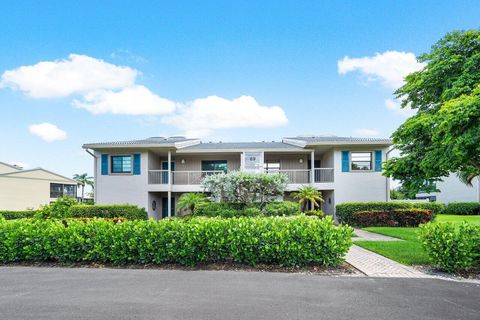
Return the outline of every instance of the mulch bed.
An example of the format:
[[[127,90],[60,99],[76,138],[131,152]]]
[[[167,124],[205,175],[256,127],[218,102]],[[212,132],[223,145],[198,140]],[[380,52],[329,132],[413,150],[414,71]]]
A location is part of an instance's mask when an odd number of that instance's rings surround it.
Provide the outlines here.
[[[438,268],[431,266],[415,266],[415,268],[420,270],[428,274],[442,276],[448,278],[470,279],[471,280],[480,280],[480,267],[476,268],[466,271],[462,271],[454,273],[448,273]]]
[[[165,264],[157,265],[153,264],[139,265],[134,264],[130,265],[121,266],[109,264],[95,263],[71,263],[49,262],[33,262],[29,263],[18,263],[0,264],[0,266],[5,267],[22,266],[26,267],[75,268],[103,268],[126,269],[170,270],[193,271],[236,271],[259,272],[271,272],[294,273],[304,273],[335,276],[347,275],[352,276],[359,276],[364,275],[348,264],[345,263],[338,267],[327,267],[314,265],[302,267],[283,267],[279,265],[265,264],[259,264],[253,266],[231,262],[216,262],[200,264],[194,267],[188,267],[177,264]]]

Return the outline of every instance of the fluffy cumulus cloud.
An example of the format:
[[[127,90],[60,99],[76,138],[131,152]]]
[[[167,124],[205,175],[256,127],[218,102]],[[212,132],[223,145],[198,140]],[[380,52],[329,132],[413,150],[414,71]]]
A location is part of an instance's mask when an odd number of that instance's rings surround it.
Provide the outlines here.
[[[354,131],[355,135],[362,137],[376,137],[380,135],[381,133],[378,129],[362,128],[363,129],[358,129]]]
[[[119,91],[101,90],[93,91],[85,94],[82,100],[74,100],[73,104],[77,107],[85,109],[94,114],[101,114],[106,113],[130,115],[149,115],[171,113],[175,107],[175,103],[166,99],[160,97],[153,93],[146,87],[142,85],[136,85],[127,87]]]
[[[43,61],[33,65],[20,67],[12,70],[8,70],[3,73],[0,84],[1,86],[19,90],[34,98],[52,98],[65,97],[74,94],[82,94],[97,90],[110,90],[121,89],[133,85],[139,73],[137,70],[127,67],[113,65],[102,60],[83,55],[74,54],[70,54],[68,59],[53,61]]]
[[[399,88],[403,83],[405,76],[424,67],[424,64],[418,62],[416,58],[415,54],[407,52],[391,51],[387,51],[383,53],[378,53],[373,56],[369,56],[357,58],[351,58],[347,56],[338,61],[338,72],[341,74],[357,71],[364,75],[371,81],[379,81],[385,86],[392,89]]]
[[[29,132],[39,137],[45,141],[48,142],[52,142],[58,140],[62,140],[66,139],[67,136],[65,131],[59,128],[55,125],[50,123],[42,123],[38,124],[34,124],[29,126]]]
[[[57,98],[75,96],[73,102],[75,106],[83,108],[94,114],[109,113],[115,114],[136,115],[165,114],[173,111],[175,104],[157,95],[144,86],[135,83],[141,73],[137,70],[126,66],[119,66],[86,55],[72,54],[67,59],[52,61],[43,61],[33,65],[20,67],[12,70],[8,70],[3,73],[0,82],[0,86],[22,91],[27,95],[33,98]]]
[[[195,100],[181,106],[176,114],[164,117],[162,122],[176,127],[185,131],[188,136],[204,136],[209,134],[213,129],[238,128],[252,127],[261,128],[269,128],[284,125],[288,123],[287,117],[283,109],[278,106],[262,106],[252,96],[241,96],[238,98],[230,100],[216,96],[208,96],[208,97]]]
[[[72,54],[65,60],[44,61],[31,65],[5,71],[0,77],[0,87],[18,90],[35,99],[71,97],[72,105],[78,108],[84,109],[93,114],[106,114],[144,116],[152,117],[161,115],[160,123],[171,125],[191,136],[202,136],[209,135],[215,129],[252,127],[259,128],[268,128],[283,125],[288,122],[287,116],[280,106],[262,106],[251,96],[241,96],[235,99],[227,99],[216,96],[211,96],[197,99],[187,103],[175,102],[159,96],[143,85],[136,83],[141,74],[138,70],[125,66],[120,66],[98,59],[84,55]],[[30,131],[48,141],[52,141],[64,138],[66,133],[49,123],[31,126]]]

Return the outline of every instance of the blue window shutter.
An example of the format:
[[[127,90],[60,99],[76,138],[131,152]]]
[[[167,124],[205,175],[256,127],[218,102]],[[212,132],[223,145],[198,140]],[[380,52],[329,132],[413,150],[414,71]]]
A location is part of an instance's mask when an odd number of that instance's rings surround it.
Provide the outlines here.
[[[102,154],[101,157],[101,175],[108,175],[108,154]]]
[[[350,166],[349,155],[349,151],[342,151],[342,172],[349,172]]]
[[[375,150],[375,165],[374,167],[376,172],[381,172],[382,170],[382,151],[380,150]]]
[[[141,155],[139,154],[134,154],[133,157],[133,174],[136,175],[140,175],[141,173]]]

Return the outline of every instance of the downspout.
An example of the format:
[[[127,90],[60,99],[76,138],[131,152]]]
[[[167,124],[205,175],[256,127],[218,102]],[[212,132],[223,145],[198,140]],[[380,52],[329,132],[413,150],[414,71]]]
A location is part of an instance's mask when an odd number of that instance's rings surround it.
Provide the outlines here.
[[[94,158],[94,189],[93,187],[94,195],[94,200],[93,198],[94,203],[96,203],[97,195],[97,160],[97,156],[93,153],[87,148],[84,150]]]
[[[389,202],[390,200],[390,178],[388,177],[386,177],[386,202]],[[388,161],[388,157],[391,151],[395,150],[395,147],[390,148],[392,149],[387,150],[386,155],[386,161]]]

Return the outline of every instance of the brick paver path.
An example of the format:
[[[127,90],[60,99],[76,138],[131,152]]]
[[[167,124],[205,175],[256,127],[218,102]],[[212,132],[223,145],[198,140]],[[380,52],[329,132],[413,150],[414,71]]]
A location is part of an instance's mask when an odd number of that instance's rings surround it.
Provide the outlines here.
[[[432,277],[422,272],[394,261],[375,253],[353,244],[346,257],[346,262],[348,263],[366,275],[372,277],[385,277],[408,278],[429,278]]]
[[[383,235],[359,229],[355,229],[354,232],[356,236],[351,239],[354,241],[359,241],[357,240],[366,241],[403,241],[401,239]]]

